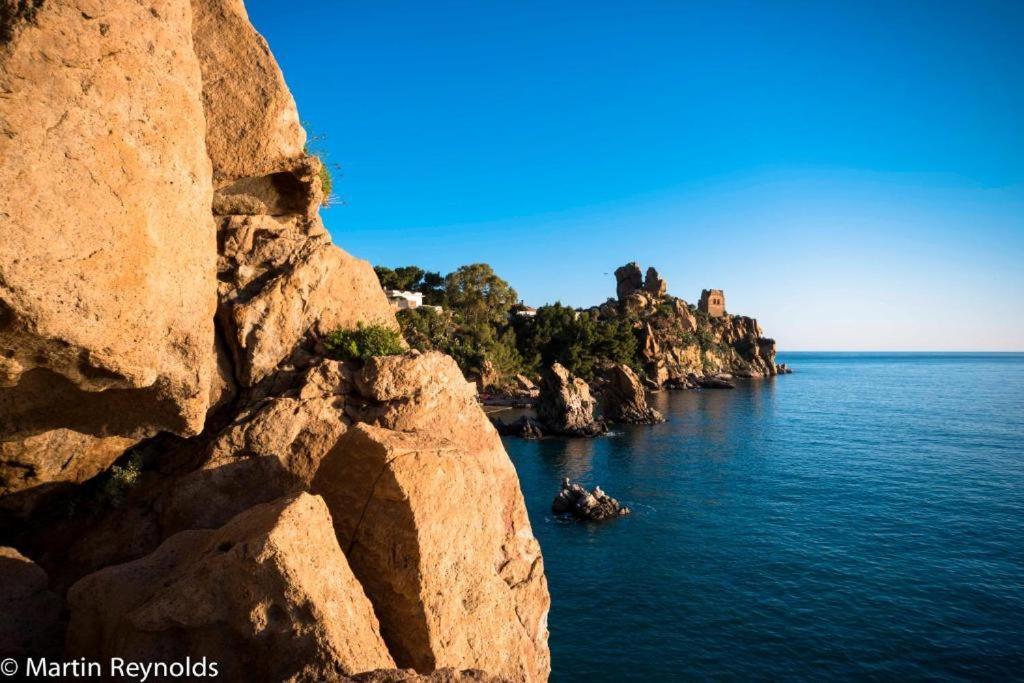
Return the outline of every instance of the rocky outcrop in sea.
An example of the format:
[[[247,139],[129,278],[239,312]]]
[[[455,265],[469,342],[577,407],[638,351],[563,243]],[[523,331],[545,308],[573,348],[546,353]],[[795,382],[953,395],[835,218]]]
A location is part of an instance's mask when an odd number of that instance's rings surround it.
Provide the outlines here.
[[[596,436],[607,432],[607,426],[601,418],[595,416],[597,404],[592,395],[588,384],[568,371],[564,366],[556,362],[541,374],[540,393],[536,410],[538,419],[545,434],[551,434],[563,436]]]
[[[608,367],[602,374],[600,389],[602,416],[610,422],[619,423],[653,424],[664,422],[665,418],[656,410],[648,405],[646,389],[637,374],[625,364],[616,364]]]
[[[624,318],[633,324],[640,342],[639,359],[644,375],[654,388],[689,388],[700,384],[691,379],[727,374],[742,378],[761,378],[786,373],[775,361],[775,341],[764,336],[760,326],[754,318],[715,311],[705,312],[681,299],[668,294],[668,284],[650,267],[646,277],[642,279],[640,267],[634,262],[615,270],[617,298],[593,309],[602,319]]]
[[[219,657],[222,680],[250,680],[254,670],[272,680],[546,680],[549,669],[546,620],[549,601],[540,549],[532,534],[514,468],[458,367],[444,354],[411,352],[359,362],[328,359],[323,339],[334,330],[372,324],[398,329],[371,265],[334,246],[317,213],[323,199],[321,162],[304,152],[306,136],[278,65],[238,0],[15,3],[0,14],[0,115],[6,135],[0,135],[0,220],[0,543],[4,557],[0,651],[91,658]]]
[[[600,487],[596,487],[590,491],[566,478],[562,481],[561,489],[552,504],[552,513],[557,514],[568,514],[580,520],[599,521],[627,515],[631,512],[629,508],[622,505],[615,499],[603,492]]]

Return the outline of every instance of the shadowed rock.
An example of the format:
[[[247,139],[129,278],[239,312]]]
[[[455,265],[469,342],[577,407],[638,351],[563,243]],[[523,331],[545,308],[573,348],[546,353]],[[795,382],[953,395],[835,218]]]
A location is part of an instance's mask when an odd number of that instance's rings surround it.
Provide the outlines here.
[[[498,418],[491,418],[492,423],[500,435],[505,436],[514,436],[527,439],[538,439],[543,437],[543,429],[540,423],[535,419],[528,416],[522,416],[510,423],[506,423]]]
[[[615,499],[607,495],[598,486],[589,492],[582,485],[571,483],[568,478],[563,479],[561,490],[552,503],[552,513],[557,514],[570,514],[577,519],[595,521],[599,521],[630,514],[630,509],[622,505]]]
[[[62,603],[59,597],[47,588],[47,577],[44,571],[13,548],[0,547],[0,657],[51,657],[60,655],[63,644],[63,625],[60,620]]]

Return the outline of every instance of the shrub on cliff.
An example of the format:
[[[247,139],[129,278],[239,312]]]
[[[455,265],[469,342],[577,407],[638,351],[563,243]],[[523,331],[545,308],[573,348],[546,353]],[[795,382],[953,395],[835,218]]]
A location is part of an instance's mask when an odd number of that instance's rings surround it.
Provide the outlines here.
[[[365,360],[374,356],[397,355],[404,352],[400,334],[395,330],[379,325],[373,325],[365,326],[361,324],[355,329],[340,329],[330,333],[324,341],[329,357],[341,360]]]

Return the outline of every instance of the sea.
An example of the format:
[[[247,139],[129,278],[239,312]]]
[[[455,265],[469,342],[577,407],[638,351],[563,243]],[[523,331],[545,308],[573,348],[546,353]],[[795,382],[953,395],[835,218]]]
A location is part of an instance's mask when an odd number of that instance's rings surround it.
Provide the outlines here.
[[[785,353],[778,358],[795,369],[792,375],[740,382],[735,390],[663,391],[650,398],[668,421],[656,426],[617,426],[609,436],[593,439],[504,440],[520,478],[533,529],[542,546],[552,602],[549,621],[553,681],[830,680],[1003,681],[1024,679],[1024,354],[852,353]],[[549,508],[563,477],[601,488],[633,509],[630,516],[600,523],[582,523],[552,516]]]

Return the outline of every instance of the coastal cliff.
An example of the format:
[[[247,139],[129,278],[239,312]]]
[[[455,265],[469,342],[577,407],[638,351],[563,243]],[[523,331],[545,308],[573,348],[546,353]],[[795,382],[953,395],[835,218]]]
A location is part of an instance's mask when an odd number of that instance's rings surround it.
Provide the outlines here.
[[[293,98],[266,43],[250,24],[241,0],[61,1],[0,1],[0,184],[0,337],[0,545],[7,560],[0,567],[0,652],[41,656],[216,659],[226,680],[415,680],[410,668],[427,679],[546,681],[548,592],[540,550],[531,530],[515,470],[454,360],[434,351],[345,361],[330,357],[325,341],[332,332],[368,325],[399,329],[372,267],[332,244],[317,212],[323,200],[321,161],[309,155]]]
[[[668,285],[652,266],[642,278],[640,267],[635,263],[629,263],[616,270],[617,298],[591,310],[601,319],[625,320],[637,331],[639,343],[637,358],[650,382],[657,387],[683,388],[696,386],[701,378],[724,373],[746,378],[763,378],[786,372],[787,368],[776,364],[775,340],[764,336],[757,320],[746,316],[731,315],[726,312],[724,294],[719,290],[704,290],[699,306],[692,306],[682,299],[667,294]]]

